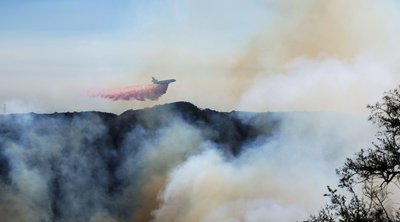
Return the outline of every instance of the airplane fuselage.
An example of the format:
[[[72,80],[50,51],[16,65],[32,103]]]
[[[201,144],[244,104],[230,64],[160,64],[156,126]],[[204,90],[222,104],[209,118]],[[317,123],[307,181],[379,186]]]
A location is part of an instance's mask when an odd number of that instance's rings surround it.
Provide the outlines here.
[[[169,84],[176,81],[175,79],[160,80],[158,80],[153,77],[152,80],[153,83],[156,84]]]

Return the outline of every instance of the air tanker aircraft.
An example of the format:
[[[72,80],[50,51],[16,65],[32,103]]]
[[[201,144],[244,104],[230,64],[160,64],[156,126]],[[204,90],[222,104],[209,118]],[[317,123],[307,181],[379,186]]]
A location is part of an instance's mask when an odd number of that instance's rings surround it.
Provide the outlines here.
[[[95,90],[90,92],[89,95],[93,97],[99,97],[107,99],[116,100],[137,100],[141,101],[150,100],[156,100],[164,94],[165,94],[168,88],[169,84],[176,81],[175,79],[158,80],[152,77],[152,84],[143,84],[133,85],[121,88],[115,89],[101,89]]]
[[[160,81],[156,79],[153,77],[152,78],[152,82],[155,84],[169,84],[176,81],[175,79],[171,79],[163,80]]]

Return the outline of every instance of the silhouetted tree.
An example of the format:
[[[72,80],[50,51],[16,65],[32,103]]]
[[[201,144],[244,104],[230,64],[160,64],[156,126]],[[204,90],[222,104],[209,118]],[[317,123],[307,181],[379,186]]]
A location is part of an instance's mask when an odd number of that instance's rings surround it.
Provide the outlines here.
[[[328,186],[328,194],[324,195],[330,197],[330,202],[316,215],[312,216],[306,221],[315,222],[325,221],[334,222],[361,221],[370,222],[395,222],[400,221],[400,211],[396,207],[396,200],[390,200],[390,190],[398,190],[400,186],[400,88],[386,92],[381,102],[367,106],[371,113],[368,119],[379,127],[377,135],[377,142],[372,143],[372,148],[364,149],[357,153],[354,158],[348,158],[342,168],[336,170],[340,179],[338,187],[344,194],[339,194],[337,189],[333,189]]]

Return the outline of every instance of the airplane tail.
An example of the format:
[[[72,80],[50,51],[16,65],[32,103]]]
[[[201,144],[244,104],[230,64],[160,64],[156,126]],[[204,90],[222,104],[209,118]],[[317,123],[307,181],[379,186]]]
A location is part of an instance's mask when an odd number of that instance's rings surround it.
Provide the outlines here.
[[[153,77],[152,76],[152,81],[153,83],[157,83],[159,81]]]

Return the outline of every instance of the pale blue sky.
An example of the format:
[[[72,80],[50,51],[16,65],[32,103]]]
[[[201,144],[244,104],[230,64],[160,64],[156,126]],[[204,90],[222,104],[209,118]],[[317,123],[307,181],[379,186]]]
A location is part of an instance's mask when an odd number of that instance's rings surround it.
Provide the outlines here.
[[[85,53],[92,54],[111,54],[119,59],[137,52],[156,50],[177,45],[188,50],[198,50],[194,53],[200,54],[210,49],[215,51],[235,48],[247,42],[249,37],[258,31],[259,25],[265,22],[268,9],[262,2],[258,0],[243,4],[232,4],[227,0],[210,3],[205,1],[147,0],[124,0],[120,1],[102,0],[95,1],[61,0],[57,1],[43,0],[36,1],[7,1],[11,3],[0,2],[0,48],[8,59],[12,59],[7,54],[18,54],[17,59],[39,61],[43,56],[51,60],[42,62],[52,62],[59,57],[65,61],[65,54],[77,58],[83,55],[78,51],[86,49]],[[120,51],[119,55],[114,55],[113,51]]]
[[[77,1],[79,0],[60,0],[56,1],[46,0],[36,0],[34,1],[22,0],[20,1],[4,1],[0,2],[0,13],[1,17],[0,24],[0,32],[3,37],[40,37],[49,36],[53,37],[62,36],[85,35],[90,35],[107,32],[112,32],[121,28],[124,24],[124,17],[127,17],[127,14],[134,12],[136,7],[144,1],[129,1],[123,0],[119,1],[101,0]]]

